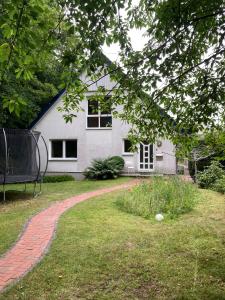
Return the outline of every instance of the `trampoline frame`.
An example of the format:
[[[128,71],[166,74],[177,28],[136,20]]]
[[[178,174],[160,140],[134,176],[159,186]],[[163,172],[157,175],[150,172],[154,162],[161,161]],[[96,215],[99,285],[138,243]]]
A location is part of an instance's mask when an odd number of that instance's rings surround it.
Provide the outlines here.
[[[33,196],[34,198],[40,195],[42,191],[43,176],[44,177],[45,176],[48,166],[48,148],[45,139],[40,133],[40,137],[43,141],[46,152],[46,163],[45,168],[42,174],[41,173],[41,157],[38,142],[32,130],[27,130],[27,131],[32,137],[35,143],[38,156],[38,163],[37,161],[38,170],[34,180],[27,180],[15,182],[9,182],[9,184],[14,183],[24,183],[25,187],[24,191],[26,192],[26,184],[29,183],[34,183],[33,190]],[[9,157],[8,156],[8,150],[7,135],[5,129],[6,128],[1,128],[3,133],[5,144],[5,162],[3,178],[4,178],[3,182],[1,183],[3,186],[3,199],[5,202],[6,198],[6,194],[5,185],[7,184],[6,180],[7,176],[8,164]],[[39,184],[39,188],[38,193],[36,190],[37,184]]]

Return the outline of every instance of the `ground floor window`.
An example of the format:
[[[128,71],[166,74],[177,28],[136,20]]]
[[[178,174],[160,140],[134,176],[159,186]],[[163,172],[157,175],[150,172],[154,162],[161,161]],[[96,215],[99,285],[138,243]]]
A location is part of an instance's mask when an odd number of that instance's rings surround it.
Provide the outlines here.
[[[54,159],[76,159],[77,157],[77,140],[73,140],[72,139],[68,140],[51,140],[50,143],[50,149],[49,154],[50,152],[50,158]]]
[[[129,154],[127,153],[131,154],[132,152],[131,148],[132,150],[132,144],[130,140],[126,139],[124,139],[123,142],[123,153],[125,154]]]

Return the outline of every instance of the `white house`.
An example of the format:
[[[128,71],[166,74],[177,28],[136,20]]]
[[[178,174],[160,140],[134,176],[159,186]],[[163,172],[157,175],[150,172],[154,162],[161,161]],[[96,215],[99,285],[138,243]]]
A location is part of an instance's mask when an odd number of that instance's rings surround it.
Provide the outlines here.
[[[62,174],[69,173],[77,178],[81,178],[84,171],[91,163],[94,158],[105,158],[111,156],[118,155],[123,157],[125,161],[124,173],[143,174],[155,173],[160,174],[176,174],[176,167],[175,146],[168,140],[163,140],[157,141],[155,145],[143,143],[138,144],[138,151],[133,154],[130,150],[130,143],[127,138],[130,127],[130,125],[118,119],[113,118],[110,111],[101,111],[96,109],[99,103],[88,100],[89,97],[94,95],[97,88],[97,84],[90,86],[86,95],[86,99],[80,104],[84,111],[80,111],[74,119],[72,123],[66,123],[61,113],[57,109],[61,104],[65,91],[61,91],[41,112],[35,121],[31,124],[31,129],[40,131],[47,143],[49,154],[48,161],[49,159],[47,174]],[[104,77],[98,83],[99,86],[103,86],[110,91],[114,84],[110,81],[109,77]],[[45,161],[45,153],[44,145],[40,145],[40,150],[41,156]],[[93,111],[93,103],[95,107]]]

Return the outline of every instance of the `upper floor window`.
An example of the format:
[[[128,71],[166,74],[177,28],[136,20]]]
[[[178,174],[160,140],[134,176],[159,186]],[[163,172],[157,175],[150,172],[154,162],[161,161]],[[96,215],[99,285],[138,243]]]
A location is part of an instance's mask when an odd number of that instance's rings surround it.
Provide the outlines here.
[[[77,157],[77,140],[72,140],[51,140],[50,143],[50,159],[76,159]]]
[[[96,100],[92,99],[89,99],[88,102],[88,107],[87,124],[87,128],[111,128],[112,126],[112,119],[111,108],[109,103],[105,105],[101,109],[101,107],[100,103]],[[109,98],[110,97],[106,98],[109,99]]]

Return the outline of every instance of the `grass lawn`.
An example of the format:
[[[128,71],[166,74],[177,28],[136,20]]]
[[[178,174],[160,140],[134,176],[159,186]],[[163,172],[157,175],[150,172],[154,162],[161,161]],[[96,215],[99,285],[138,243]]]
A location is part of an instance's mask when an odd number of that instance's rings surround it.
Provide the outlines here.
[[[203,199],[194,210],[174,220],[158,223],[120,211],[115,203],[120,192],[106,195],[80,203],[63,215],[59,222],[56,236],[50,251],[37,267],[22,280],[2,295],[0,299],[30,299],[34,300],[51,299],[110,299],[208,299],[225,299],[225,197],[217,193],[205,190],[201,192],[203,195]],[[9,204],[8,213],[13,220],[13,204]],[[62,196],[60,189],[57,194]],[[19,219],[17,214],[14,221]]]
[[[39,197],[35,198],[32,197],[33,185],[31,184],[27,185],[27,193],[19,192],[24,189],[24,185],[19,184],[15,185],[8,185],[6,189],[11,190],[6,194],[7,200],[5,204],[3,201],[3,194],[0,192],[0,255],[6,251],[12,244],[16,240],[18,235],[23,228],[23,226],[30,217],[50,205],[55,201],[59,201],[81,193],[124,183],[130,180],[130,178],[122,177],[115,180],[99,181],[72,181],[56,183],[45,183],[42,187],[42,193]],[[12,191],[14,188],[17,192]]]

